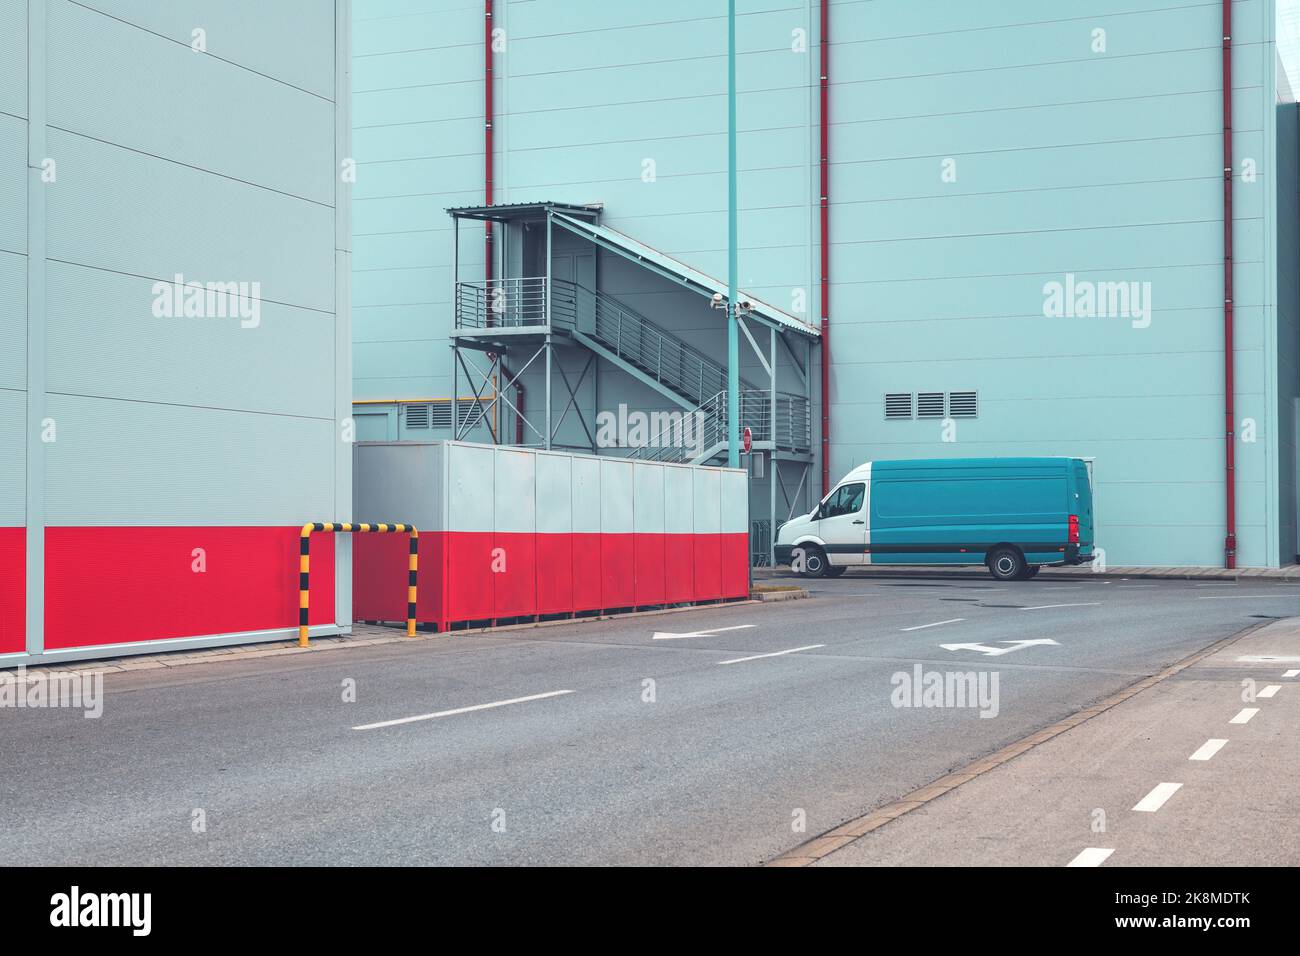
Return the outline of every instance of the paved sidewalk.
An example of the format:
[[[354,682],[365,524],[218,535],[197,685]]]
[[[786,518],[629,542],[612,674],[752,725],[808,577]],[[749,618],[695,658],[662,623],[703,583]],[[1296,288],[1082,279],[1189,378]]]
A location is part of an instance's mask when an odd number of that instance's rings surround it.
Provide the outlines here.
[[[897,817],[821,858],[815,865],[1077,865],[1143,866],[1300,865],[1300,788],[1296,787],[1300,748],[1300,617],[1261,627],[1106,710]]]

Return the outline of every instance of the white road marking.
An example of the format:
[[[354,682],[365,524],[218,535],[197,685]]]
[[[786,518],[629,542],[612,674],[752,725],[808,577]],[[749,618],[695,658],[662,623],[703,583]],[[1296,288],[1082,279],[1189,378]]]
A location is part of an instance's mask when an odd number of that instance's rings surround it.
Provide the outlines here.
[[[1076,603],[1056,604],[1026,607],[1020,609],[1024,611],[1057,608],[1080,607],[1085,606],[1100,606],[1102,602],[1086,602],[1082,603]]]
[[[1122,589],[1153,589],[1158,586],[1152,585],[1118,585]]]
[[[1061,646],[1053,639],[1034,639],[1034,640],[1012,641],[1003,641],[998,643],[1012,645],[1007,647],[993,647],[979,643],[941,644],[941,648],[947,650],[978,650],[986,656],[1000,656],[1029,646],[1044,645],[1050,645]]]
[[[1261,594],[1247,594],[1243,595],[1221,596],[1199,596],[1197,600],[1241,600],[1250,599],[1275,600],[1290,599],[1292,596],[1278,596],[1272,597]]]
[[[953,619],[922,625],[899,629],[902,631],[906,632],[919,630],[952,623],[960,622],[966,619]]]
[[[1291,678],[1295,677],[1300,676],[1300,669],[1291,669],[1286,671],[1283,675],[1284,678]]]
[[[1228,741],[1225,739],[1209,739],[1189,757],[1189,760],[1198,761],[1209,761]]]
[[[799,647],[781,651],[725,660],[718,663],[724,665],[737,663],[766,658],[781,656],[791,654],[802,651],[824,647],[824,644],[818,644]]]
[[[1243,708],[1228,722],[1232,724],[1246,724],[1259,712],[1259,708]]]
[[[1268,685],[1256,694],[1257,699],[1263,699],[1272,698],[1281,689],[1281,685]]]
[[[357,726],[351,728],[358,731],[382,728],[466,713],[484,710],[571,694],[574,690],[560,690],[545,693],[459,708],[421,715]]]
[[[1131,809],[1141,812],[1157,812],[1175,792],[1181,788],[1181,783],[1161,782],[1136,805]]]
[[[1240,656],[1235,661],[1243,663],[1281,663],[1300,662],[1300,656],[1259,655]]]
[[[666,632],[654,632],[653,640],[664,640],[710,636],[716,633],[741,629],[752,628],[756,625],[748,624],[707,629],[691,632],[678,633]]]
[[[1091,848],[1086,848],[1067,864],[1067,867],[1095,867],[1100,865],[1114,852],[1113,848]]]

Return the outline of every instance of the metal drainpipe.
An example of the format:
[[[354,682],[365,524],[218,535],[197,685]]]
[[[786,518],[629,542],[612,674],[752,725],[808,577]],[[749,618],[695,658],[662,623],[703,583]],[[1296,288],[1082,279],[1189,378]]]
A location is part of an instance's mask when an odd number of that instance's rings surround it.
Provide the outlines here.
[[[1233,277],[1233,204],[1234,169],[1232,109],[1232,66],[1231,62],[1232,0],[1222,0],[1223,176],[1224,314],[1225,464],[1225,514],[1226,518],[1225,553],[1225,568],[1236,568],[1235,485],[1234,333]]]
[[[820,237],[821,259],[821,337],[820,341],[821,371],[821,420],[822,497],[830,491],[829,453],[830,449],[830,353],[829,330],[830,308],[829,187],[829,75],[830,61],[829,40],[830,18],[830,0],[820,0]]]

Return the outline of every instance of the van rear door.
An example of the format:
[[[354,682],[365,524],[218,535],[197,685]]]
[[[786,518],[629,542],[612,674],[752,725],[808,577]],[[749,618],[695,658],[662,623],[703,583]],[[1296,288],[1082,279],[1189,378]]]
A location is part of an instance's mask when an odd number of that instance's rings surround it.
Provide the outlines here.
[[[1075,459],[1072,463],[1072,492],[1070,506],[1070,513],[1079,516],[1079,540],[1081,552],[1088,553],[1094,543],[1093,507],[1091,483],[1087,466],[1084,461]]]

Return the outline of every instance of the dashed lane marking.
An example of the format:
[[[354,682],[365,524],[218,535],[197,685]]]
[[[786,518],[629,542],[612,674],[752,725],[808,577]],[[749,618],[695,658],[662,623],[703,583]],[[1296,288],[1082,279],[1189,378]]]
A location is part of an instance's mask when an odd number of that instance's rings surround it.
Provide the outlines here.
[[[1168,801],[1170,797],[1182,787],[1181,783],[1162,782],[1150,791],[1132,810],[1140,812],[1156,812]]]
[[[1228,741],[1225,739],[1209,739],[1189,757],[1189,760],[1196,761],[1208,761],[1217,754]]]
[[[1228,722],[1232,724],[1246,724],[1259,712],[1259,708],[1243,708]]]
[[[824,643],[793,648],[776,652],[755,655],[721,661],[718,663],[724,665],[750,661],[765,658],[782,656],[796,653],[802,651],[825,647]]]
[[[1281,685],[1274,685],[1268,685],[1259,691],[1256,695],[1256,699],[1266,699],[1271,698],[1276,695],[1281,688]]]
[[[574,690],[559,690],[550,692],[448,710],[415,716],[357,726],[351,729],[359,731],[375,729],[411,723],[500,707],[572,694]]]
[[[905,632],[915,631],[948,624],[960,622],[966,619],[952,619],[911,627],[899,629]]]
[[[1087,847],[1068,863],[1066,867],[1096,867],[1102,864],[1114,852],[1114,848],[1101,848]]]

